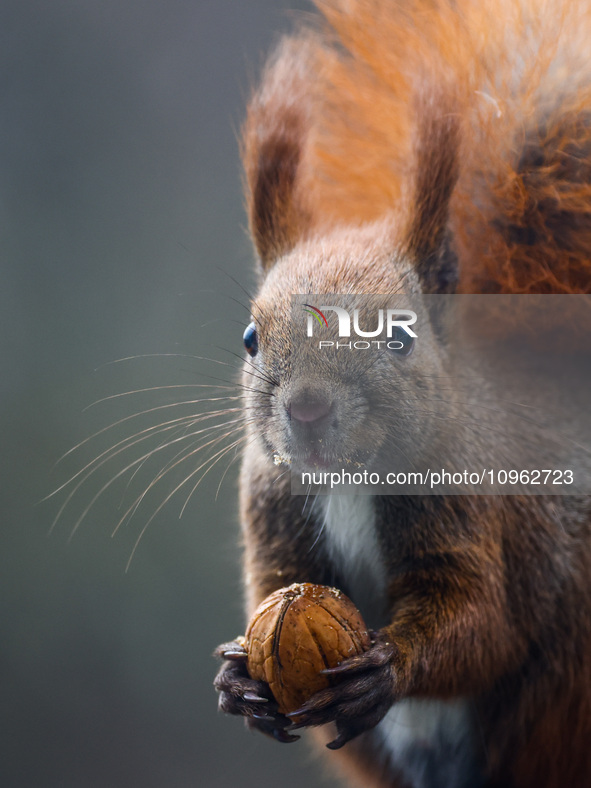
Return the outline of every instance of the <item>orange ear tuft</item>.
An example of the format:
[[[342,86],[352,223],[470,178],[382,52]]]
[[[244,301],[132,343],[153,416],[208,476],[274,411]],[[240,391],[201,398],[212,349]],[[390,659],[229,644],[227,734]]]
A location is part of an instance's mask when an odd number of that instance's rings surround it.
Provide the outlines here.
[[[243,132],[243,161],[246,178],[246,194],[251,234],[264,269],[270,267],[276,259],[290,250],[310,227],[310,212],[306,205],[305,193],[301,186],[301,175],[312,126],[313,77],[318,45],[312,36],[292,39],[285,38],[267,65],[261,87],[251,100]]]

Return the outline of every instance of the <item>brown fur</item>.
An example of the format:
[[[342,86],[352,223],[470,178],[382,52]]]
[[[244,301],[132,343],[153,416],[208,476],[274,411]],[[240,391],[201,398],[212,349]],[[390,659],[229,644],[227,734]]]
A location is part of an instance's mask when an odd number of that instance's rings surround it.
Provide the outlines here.
[[[281,43],[251,104],[245,130],[244,154],[250,227],[266,279],[252,307],[263,358],[245,368],[245,386],[256,386],[246,405],[254,415],[240,476],[248,613],[269,593],[293,582],[340,583],[339,567],[329,561],[313,517],[302,511],[302,499],[290,495],[289,476],[271,460],[284,434],[277,418],[298,382],[291,364],[290,297],[292,293],[500,292],[591,293],[591,64],[586,52],[591,35],[591,5],[585,2],[482,0],[315,0],[328,25],[315,33],[303,32]],[[388,570],[389,623],[380,634],[390,644],[398,697],[471,698],[480,730],[485,785],[512,788],[578,788],[591,784],[591,606],[588,589],[591,572],[591,509],[589,499],[538,497],[383,497],[376,499],[378,537]],[[405,786],[400,773],[382,757],[371,735],[364,733],[337,755],[366,786]],[[410,368],[411,387],[398,391],[399,405],[411,422],[419,397],[437,393],[437,377],[446,370],[434,340],[429,369]],[[489,465],[513,451],[510,422],[502,438],[484,429],[474,437],[475,449]],[[325,369],[313,371],[344,404],[358,394]],[[367,441],[380,446],[382,421],[370,414],[362,426]],[[463,412],[452,391],[440,409],[449,419]],[[428,418],[418,411],[416,438],[430,441]],[[484,368],[477,370],[485,395],[495,398]],[[456,418],[444,444],[453,447],[453,430],[462,430]],[[378,366],[369,381],[380,391]],[[366,371],[356,372],[362,390]],[[492,412],[487,426],[499,426]],[[381,388],[392,396],[391,382]]]
[[[309,41],[293,42],[286,40],[268,65],[262,89],[251,101],[244,129],[242,151],[246,181],[250,230],[263,267],[270,265],[280,256],[291,249],[304,234],[310,222],[306,205],[306,198],[300,186],[301,179],[296,177],[301,172],[312,126],[312,107],[314,100],[311,84],[313,78],[316,52],[315,42],[311,37]]]
[[[460,264],[459,292],[591,292],[588,249],[591,236],[589,169],[591,86],[591,67],[587,52],[591,31],[591,6],[583,0],[462,0],[453,3],[446,0],[317,0],[329,26],[319,34],[304,33],[282,44],[250,109],[244,137],[249,207],[254,239],[261,252],[265,229],[256,222],[282,219],[279,246],[302,235],[303,226],[366,222],[399,212],[416,231],[417,213],[408,212],[422,172],[432,173],[414,140],[421,139],[425,123],[459,129],[457,184],[448,210]],[[294,200],[287,211],[256,210],[257,198],[274,203],[278,198],[277,180],[294,178],[294,141],[304,140]],[[451,183],[434,182],[433,203],[441,205],[438,189],[448,190]],[[267,164],[259,169],[259,155]]]

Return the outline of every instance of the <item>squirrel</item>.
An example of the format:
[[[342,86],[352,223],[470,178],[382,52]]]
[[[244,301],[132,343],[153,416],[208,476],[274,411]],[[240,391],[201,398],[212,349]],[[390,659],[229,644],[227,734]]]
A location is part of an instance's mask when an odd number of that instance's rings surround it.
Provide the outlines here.
[[[325,460],[335,443],[333,423],[351,425],[351,402],[367,406],[368,383],[377,368],[360,370],[356,381],[294,369],[289,325],[292,294],[367,293],[589,294],[591,279],[591,4],[582,0],[316,0],[318,18],[280,41],[250,102],[242,145],[249,224],[258,262],[259,283],[244,341],[247,354],[242,380],[247,427],[239,482],[247,614],[272,592],[297,581],[337,586],[350,596],[375,630],[370,651],[342,662],[334,685],[314,696],[297,712],[297,723],[279,713],[266,685],[247,676],[244,648],[238,640],[219,646],[215,654],[225,660],[215,680],[221,711],[244,716],[247,725],[288,743],[302,727],[337,726],[328,745],[349,780],[363,787],[464,788],[576,788],[591,785],[591,499],[585,496],[465,495],[325,495],[307,507],[290,490],[289,476],[273,457],[295,458],[311,434],[324,439]],[[410,415],[445,372],[445,354],[434,330],[425,350],[408,359],[406,384],[401,396]],[[358,429],[376,447],[384,440],[380,420],[369,407],[358,407]],[[462,408],[451,392],[441,407],[452,416]],[[490,463],[503,449],[492,439],[487,447]],[[420,435],[420,417],[411,426]]]

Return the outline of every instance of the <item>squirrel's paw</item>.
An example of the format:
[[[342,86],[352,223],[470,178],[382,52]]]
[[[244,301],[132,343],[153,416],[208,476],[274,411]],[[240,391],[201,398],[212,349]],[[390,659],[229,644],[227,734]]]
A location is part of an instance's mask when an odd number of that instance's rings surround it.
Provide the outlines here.
[[[287,716],[297,719],[293,729],[336,722],[338,737],[326,746],[331,749],[338,749],[361,733],[372,728],[380,722],[395,700],[392,660],[395,650],[392,644],[379,640],[365,653],[346,660],[336,668],[328,669],[322,672],[338,678],[338,683],[334,686],[318,692],[298,709]]]
[[[248,729],[256,729],[282,742],[287,743],[298,740],[299,736],[292,736],[287,729],[293,727],[292,721],[278,712],[276,703],[273,698],[268,685],[264,682],[253,680],[248,674],[246,667],[247,654],[241,639],[220,645],[215,651],[213,655],[225,660],[214,680],[214,687],[220,693],[218,705],[219,710],[231,714],[243,716]]]

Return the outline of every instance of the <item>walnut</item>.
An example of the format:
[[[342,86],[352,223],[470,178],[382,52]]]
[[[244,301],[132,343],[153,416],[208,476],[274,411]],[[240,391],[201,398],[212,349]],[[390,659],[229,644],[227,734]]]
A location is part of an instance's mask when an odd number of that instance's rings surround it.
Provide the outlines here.
[[[268,596],[257,608],[246,631],[245,644],[248,654],[247,668],[251,678],[268,683],[282,713],[295,711],[316,692],[331,685],[331,678],[320,673],[324,669],[338,666],[343,660],[366,651],[371,645],[370,637],[361,615],[349,598],[337,589],[309,583],[302,583],[283,588]]]

